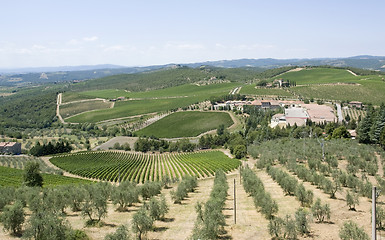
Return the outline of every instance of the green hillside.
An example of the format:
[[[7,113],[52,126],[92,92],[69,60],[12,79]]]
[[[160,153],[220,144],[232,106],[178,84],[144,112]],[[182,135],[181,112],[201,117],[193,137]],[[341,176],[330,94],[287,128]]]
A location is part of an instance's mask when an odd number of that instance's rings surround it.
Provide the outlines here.
[[[362,76],[355,76],[346,70],[342,69],[324,68],[310,68],[308,69],[304,69],[300,71],[286,72],[278,77],[286,80],[295,81],[297,85],[308,84],[316,84],[339,83],[352,83],[358,81]]]
[[[123,89],[109,89],[89,91],[82,92],[81,94],[87,96],[92,97],[96,97],[110,99],[120,97],[122,96],[128,98],[154,98],[175,97],[179,96],[183,97],[190,96],[188,97],[197,96],[208,96],[220,94],[226,94],[230,92],[230,90],[240,85],[239,83],[220,83],[216,84],[212,84],[199,86],[195,84],[186,84],[179,86],[162,89],[149,91],[137,92],[128,92]]]
[[[134,99],[141,98],[137,100],[120,101],[115,104],[114,108],[99,110],[91,112],[87,112],[67,119],[68,122],[80,122],[78,123],[90,122],[94,123],[110,119],[128,117],[143,114],[166,111],[174,109],[186,107],[192,104],[207,100],[212,96],[219,96],[229,94],[232,89],[240,85],[236,83],[221,83],[202,86],[187,84],[181,86],[144,92],[126,92],[122,90],[110,90],[112,89],[93,91],[84,92],[81,94],[96,97],[114,98],[117,96],[130,96]]]
[[[180,112],[174,113],[163,118],[145,128],[140,130],[135,133],[140,136],[155,136],[161,138],[193,137],[205,132],[215,129],[219,127],[222,123],[226,128],[233,124],[232,120],[228,113],[222,112],[205,112],[189,111],[187,112]]]
[[[322,68],[312,68],[299,71],[285,73],[279,76],[280,78],[296,82],[297,86],[288,89],[295,95],[304,98],[315,98],[329,100],[352,101],[354,100],[379,105],[385,101],[384,93],[385,91],[385,82],[383,81],[384,75],[368,75],[362,76],[358,75],[356,76],[344,69]]]
[[[258,76],[258,72],[254,70],[241,68],[235,69],[226,69],[211,67],[187,68],[189,67],[178,67],[172,69],[168,68],[155,71],[133,74],[121,74],[82,82],[72,86],[72,90],[79,92],[80,91],[110,89],[119,89],[132,91],[136,92],[157,89],[161,89],[191,83],[195,83],[201,81],[207,81],[211,80],[236,82],[237,81],[247,81],[255,78]]]

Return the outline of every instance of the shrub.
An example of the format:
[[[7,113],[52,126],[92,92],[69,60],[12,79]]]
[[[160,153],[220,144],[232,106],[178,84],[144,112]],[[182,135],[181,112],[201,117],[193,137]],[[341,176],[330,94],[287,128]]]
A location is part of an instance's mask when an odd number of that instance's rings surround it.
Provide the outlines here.
[[[125,225],[120,225],[115,232],[116,233],[111,233],[106,235],[104,239],[105,240],[129,240],[130,238],[130,236],[129,231]]]
[[[343,240],[367,240],[371,239],[369,237],[363,229],[364,228],[361,228],[354,222],[350,220],[350,221],[345,222],[343,226],[340,230],[339,233],[339,237]]]

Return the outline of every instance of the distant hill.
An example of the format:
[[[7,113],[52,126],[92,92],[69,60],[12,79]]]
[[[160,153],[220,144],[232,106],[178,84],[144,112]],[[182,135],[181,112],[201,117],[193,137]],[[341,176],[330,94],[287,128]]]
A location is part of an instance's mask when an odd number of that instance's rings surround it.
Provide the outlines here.
[[[204,65],[209,65],[217,67],[231,68],[246,67],[275,68],[285,66],[311,66],[328,65],[336,67],[350,67],[384,71],[385,69],[385,56],[375,56],[363,55],[361,56],[357,56],[346,58],[324,58],[302,59],[274,59],[270,58],[260,59],[244,59],[232,60],[212,61],[196,63],[187,64],[183,64],[187,66],[194,67]]]
[[[124,67],[116,65],[73,66],[61,67],[34,68],[12,69],[0,69],[0,86],[19,86],[44,83],[82,81],[92,79],[96,79],[119,74],[128,74],[152,71],[162,69],[176,68],[182,66],[186,66],[192,68],[197,68],[201,66],[211,66],[219,68],[254,68],[254,70],[262,71],[264,69],[270,69],[291,66],[316,66],[327,65],[335,67],[349,67],[366,69],[378,71],[385,71],[385,56],[375,56],[363,55],[346,58],[324,58],[302,59],[274,59],[270,58],[260,59],[246,59],[230,60],[212,61],[193,63],[160,65],[140,67]]]

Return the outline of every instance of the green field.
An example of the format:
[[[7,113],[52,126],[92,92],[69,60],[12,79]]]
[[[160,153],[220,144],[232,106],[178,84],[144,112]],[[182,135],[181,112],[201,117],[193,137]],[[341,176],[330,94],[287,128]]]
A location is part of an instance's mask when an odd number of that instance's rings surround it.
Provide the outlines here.
[[[69,117],[83,112],[88,111],[100,109],[106,109],[111,107],[112,103],[113,102],[105,102],[102,100],[93,100],[91,101],[81,102],[71,103],[63,105],[60,106],[60,113],[63,118]]]
[[[296,94],[305,98],[315,98],[332,100],[351,101],[360,101],[366,103],[370,103],[378,105],[385,102],[385,83],[379,77],[375,76],[368,76],[368,79],[359,81],[359,85],[319,85],[299,86],[290,88],[290,90]]]
[[[62,95],[62,103],[64,103],[76,101],[87,99],[91,99],[95,97],[93,97],[88,95],[81,94],[83,93],[69,92],[64,92]]]
[[[360,76],[355,76],[343,69],[321,68],[311,68],[309,69],[304,69],[300,71],[288,72],[281,75],[278,77],[286,80],[295,81],[297,85],[308,84],[315,84],[338,83],[351,83],[355,82],[364,77]]]
[[[110,99],[121,97],[132,98],[155,98],[176,97],[178,96],[183,97],[190,96],[188,97],[201,96],[206,96],[226,94],[230,92],[230,90],[240,85],[237,83],[221,83],[219,84],[214,84],[199,86],[192,84],[187,84],[179,86],[156,90],[141,92],[128,92],[124,90],[116,89],[108,89],[102,90],[88,91],[82,92],[82,94],[90,97]]]
[[[71,154],[53,157],[50,161],[57,166],[74,174],[89,178],[92,178],[109,181],[119,181],[119,175],[122,181],[127,180],[135,182],[156,181],[160,181],[165,176],[180,179],[185,175],[196,176],[200,178],[208,177],[214,175],[217,169],[221,169],[226,172],[232,171],[239,166],[240,161],[235,159],[230,158],[220,151],[208,151],[193,153],[173,153],[155,154],[133,153],[107,151],[103,152],[91,152]]]
[[[247,95],[269,96],[276,96],[289,97],[293,96],[293,95],[283,89],[277,88],[255,88],[255,84],[251,84],[253,85],[243,85],[240,91],[240,94]]]
[[[158,112],[166,111],[179,108],[186,107],[192,104],[200,102],[208,99],[212,96],[219,96],[227,94],[238,85],[232,83],[224,83],[220,84],[214,84],[203,86],[198,86],[189,84],[181,86],[164,89],[145,92],[129,93],[122,91],[111,90],[91,91],[83,94],[91,94],[95,97],[100,97],[113,98],[117,96],[123,96],[119,93],[127,93],[126,98],[130,94],[135,94],[130,97],[141,98],[141,100],[132,100],[116,102],[115,107],[110,109],[99,110],[78,115],[67,119],[68,122],[77,122],[79,123],[90,122],[94,123],[110,119],[120,118],[144,114]]]
[[[294,72],[290,72],[280,75],[280,77],[286,80],[295,81],[298,85],[294,87],[289,88],[295,95],[310,99],[311,98],[330,100],[351,101],[360,101],[366,103],[370,103],[378,105],[385,102],[384,91],[385,93],[385,83],[382,79],[382,76],[375,75],[361,76],[355,76],[343,69],[319,68],[312,68]]]
[[[229,114],[225,112],[207,112],[190,111],[186,112],[180,112],[174,113],[163,118],[148,126],[147,127],[136,132],[140,136],[155,136],[161,138],[193,137],[197,136],[202,133],[218,128],[219,125],[223,124],[226,128],[232,125],[233,122]]]
[[[23,179],[23,170],[5,167],[0,166],[0,185],[3,186],[13,186],[17,187],[22,185]],[[47,174],[42,173],[43,179],[43,186],[46,187],[53,187],[59,185],[86,184],[91,182],[88,180],[81,179],[63,176],[59,175]]]
[[[114,108],[110,109],[98,110],[81,114],[69,118],[65,121],[72,122],[77,122],[82,123],[87,122],[94,123],[106,120],[126,117],[133,116],[150,113],[157,112],[165,111],[182,107],[188,106],[195,103],[199,101],[199,99],[190,97],[191,98],[178,98],[160,99],[138,100],[134,100],[118,102],[116,103]]]

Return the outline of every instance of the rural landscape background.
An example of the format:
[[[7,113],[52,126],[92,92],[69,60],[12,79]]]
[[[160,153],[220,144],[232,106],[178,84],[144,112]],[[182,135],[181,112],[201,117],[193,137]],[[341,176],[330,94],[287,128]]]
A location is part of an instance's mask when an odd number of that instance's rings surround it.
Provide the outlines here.
[[[345,1],[318,3],[278,1],[274,3],[257,1],[197,1],[193,3],[174,1],[118,1],[108,4],[103,1],[91,1],[56,3],[43,1],[5,1],[0,20],[4,37],[0,38],[0,239],[124,240],[129,239],[367,239],[373,238],[372,217],[375,202],[375,233],[378,239],[385,237],[385,173],[385,54],[383,46],[385,34],[380,30],[385,19],[381,11],[385,6],[380,0],[367,3]]]

